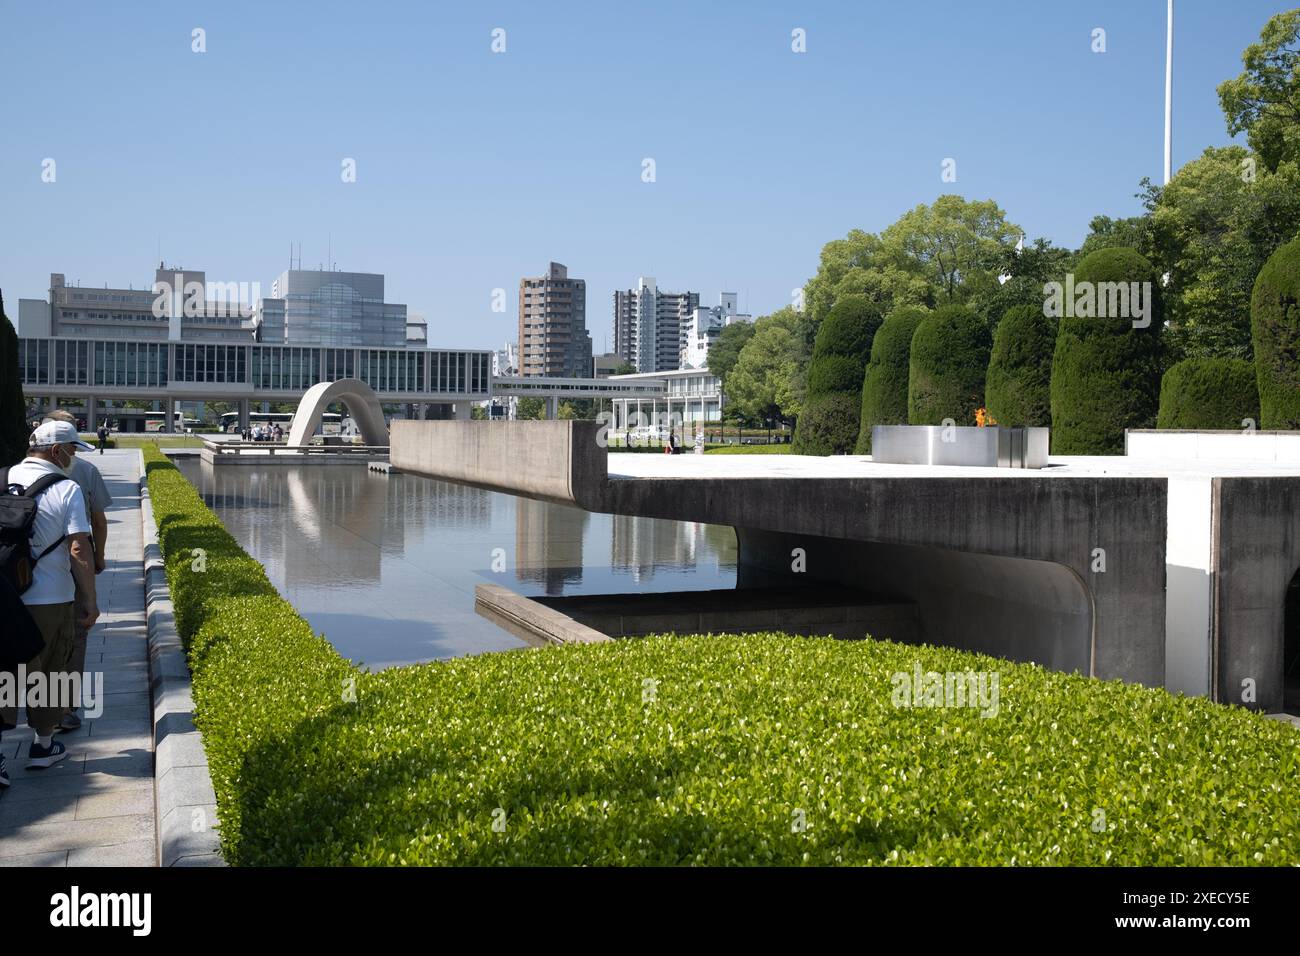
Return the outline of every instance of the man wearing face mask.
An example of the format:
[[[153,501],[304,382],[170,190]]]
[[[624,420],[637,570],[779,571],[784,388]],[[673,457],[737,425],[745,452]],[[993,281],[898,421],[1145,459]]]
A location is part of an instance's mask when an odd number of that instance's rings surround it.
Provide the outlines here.
[[[99,616],[95,592],[94,556],[90,539],[90,526],[83,494],[74,480],[56,481],[37,496],[37,510],[32,528],[31,553],[36,562],[29,587],[20,596],[45,641],[45,648],[25,666],[29,679],[35,674],[54,675],[68,671],[77,624],[89,629]],[[28,458],[8,469],[7,484],[29,487],[44,476],[67,476],[77,449],[94,450],[80,439],[73,424],[51,420],[40,425],[30,437]],[[31,768],[48,768],[66,756],[66,747],[52,738],[65,712],[59,701],[47,701],[48,706],[28,707],[27,722],[35,731],[27,765]],[[0,709],[0,730],[16,726],[16,707]],[[80,618],[74,601],[81,595]],[[53,683],[47,675],[47,687]]]
[[[107,510],[112,500],[105,482],[97,467],[88,460],[78,456],[73,461],[68,473],[81,489],[87,508],[91,529],[95,571],[97,575],[104,571],[108,529]],[[69,668],[70,672],[84,672],[89,629],[77,625]],[[83,724],[74,707],[68,707],[60,726],[60,731],[74,731]],[[48,414],[43,421],[63,421],[76,427],[76,418],[65,409],[56,409]]]

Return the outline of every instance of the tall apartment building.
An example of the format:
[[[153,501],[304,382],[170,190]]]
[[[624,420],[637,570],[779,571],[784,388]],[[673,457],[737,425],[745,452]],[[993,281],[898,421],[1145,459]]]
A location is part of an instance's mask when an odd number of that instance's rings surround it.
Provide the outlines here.
[[[519,371],[522,376],[592,377],[592,343],[585,322],[585,281],[568,277],[567,266],[552,261],[545,276],[521,279],[519,290]]]
[[[296,345],[395,347],[427,347],[427,330],[423,341],[416,336],[408,340],[407,305],[384,302],[384,274],[353,273],[334,270],[289,270],[283,271],[272,284],[270,297],[261,300],[255,319],[258,341],[271,344]]]
[[[752,322],[752,315],[738,313],[736,293],[724,292],[719,295],[718,306],[696,308],[686,328],[680,359],[680,369],[707,369],[707,358],[709,350],[723,328],[736,322]]]
[[[637,368],[638,373],[674,370],[678,368],[688,323],[699,303],[698,292],[675,293],[659,290],[654,277],[641,277],[635,289],[616,291],[613,299],[615,353]]]

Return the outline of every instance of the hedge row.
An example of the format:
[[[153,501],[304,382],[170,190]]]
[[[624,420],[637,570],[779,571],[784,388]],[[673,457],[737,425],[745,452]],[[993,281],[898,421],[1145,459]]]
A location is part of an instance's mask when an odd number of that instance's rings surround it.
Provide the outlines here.
[[[871,454],[871,430],[873,425],[908,424],[908,385],[911,342],[917,327],[929,312],[921,307],[905,307],[895,311],[888,316],[874,338],[864,375],[860,416],[860,433],[854,453],[862,455]]]
[[[1275,251],[1258,274],[1252,293],[1252,335],[1263,428],[1283,430],[1300,429],[1300,236]]]
[[[1055,320],[1047,317],[1040,306],[1027,305],[1010,308],[998,324],[994,334],[985,387],[985,408],[998,424],[1006,426],[1051,426],[1050,394],[1051,369],[1057,329]]]
[[[841,297],[832,307],[818,330],[808,370],[806,399],[797,423],[792,447],[793,453],[815,455],[846,454],[852,452],[859,435],[859,419],[864,371],[872,346],[873,339],[882,322],[879,307],[865,296],[855,294]]]
[[[949,418],[959,425],[973,424],[976,410],[984,404],[985,378],[989,363],[991,342],[986,324],[974,311],[963,306],[953,305],[941,308],[924,319],[918,326],[911,343],[908,395],[908,422],[913,425],[939,425]]]
[[[1295,729],[1239,709],[947,649],[776,635],[665,637],[477,656],[368,674],[349,666],[276,594],[259,566],[243,553],[181,475],[154,450],[146,449],[150,487],[181,627],[189,640],[197,713],[217,791],[224,848],[230,861],[245,864],[1105,864],[1286,865],[1300,862],[1300,797],[1291,783],[1299,771]],[[912,674],[921,671],[997,673],[998,709],[895,707],[897,675]],[[207,571],[195,571],[190,548],[207,550]]]
[[[1260,405],[1255,366],[1245,359],[1195,358],[1177,363],[1168,370],[1162,379],[1157,427],[1163,429],[1242,429],[1246,419],[1260,423]]]

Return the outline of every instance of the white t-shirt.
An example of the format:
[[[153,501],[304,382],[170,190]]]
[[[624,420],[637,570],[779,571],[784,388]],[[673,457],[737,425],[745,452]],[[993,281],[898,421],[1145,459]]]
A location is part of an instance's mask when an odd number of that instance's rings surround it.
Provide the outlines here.
[[[39,554],[62,535],[89,534],[90,530],[83,493],[77,483],[71,479],[55,484],[40,495],[31,540],[33,557]],[[41,605],[71,603],[75,597],[75,583],[70,570],[70,542],[66,539],[36,564],[30,588],[20,596],[26,605]],[[42,459],[29,457],[10,469],[8,482],[26,487],[45,474],[64,474],[55,465]]]

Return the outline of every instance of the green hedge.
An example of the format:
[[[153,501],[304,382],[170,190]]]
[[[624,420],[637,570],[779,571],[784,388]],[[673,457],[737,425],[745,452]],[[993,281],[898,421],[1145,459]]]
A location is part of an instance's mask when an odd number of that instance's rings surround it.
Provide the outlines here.
[[[1257,276],[1251,299],[1251,329],[1263,428],[1285,430],[1300,429],[1300,236],[1275,251]]]
[[[153,449],[146,449],[150,488],[181,628],[189,640],[196,709],[217,794],[224,851],[234,864],[399,864],[832,864],[1291,865],[1300,861],[1297,731],[1244,710],[947,649],[776,635],[663,637],[475,656],[369,674],[350,666],[283,601],[177,471]],[[981,717],[975,708],[894,707],[895,678],[922,671],[998,673],[997,716]],[[207,571],[193,570],[193,547],[207,549]]]
[[[958,425],[975,425],[975,411],[983,404],[991,342],[987,324],[974,311],[963,306],[954,305],[941,308],[920,323],[913,337],[909,360],[908,421],[914,425],[938,425],[950,417]]]
[[[1061,317],[1053,356],[1051,390],[1052,420],[1051,451],[1061,455],[1123,455],[1125,429],[1153,427],[1157,420],[1161,371],[1160,331],[1163,325],[1159,277],[1149,261],[1132,249],[1113,246],[1088,254],[1075,269],[1075,284],[1114,282],[1148,282],[1153,299],[1151,322],[1146,328],[1134,328],[1132,318]]]
[[[1024,305],[1010,308],[998,324],[994,334],[985,387],[985,407],[998,424],[1009,426],[1051,426],[1050,394],[1051,371],[1057,327],[1056,320],[1046,317],[1040,305]]]
[[[908,386],[911,343],[917,326],[930,313],[922,307],[906,307],[890,313],[874,337],[870,356],[864,374],[860,415],[860,432],[855,451],[858,455],[871,454],[871,430],[873,425],[908,424]]]
[[[1157,427],[1163,429],[1242,429],[1244,419],[1260,422],[1260,405],[1255,366],[1247,360],[1218,358],[1192,358],[1176,364],[1167,371],[1162,379]]]
[[[863,295],[851,294],[838,299],[818,330],[809,362],[806,398],[796,426],[792,447],[794,453],[812,455],[848,454],[852,452],[858,437],[862,382],[874,335],[882,323],[878,306]]]

